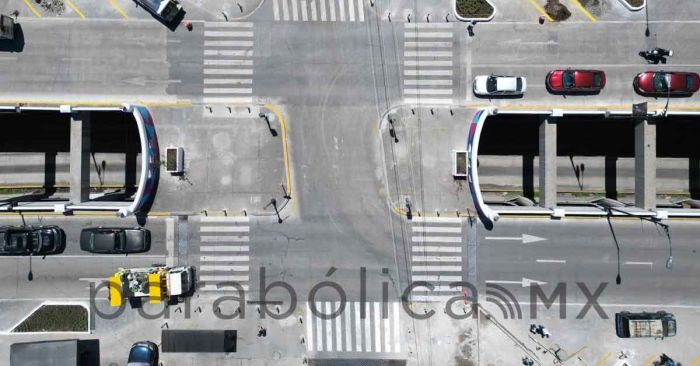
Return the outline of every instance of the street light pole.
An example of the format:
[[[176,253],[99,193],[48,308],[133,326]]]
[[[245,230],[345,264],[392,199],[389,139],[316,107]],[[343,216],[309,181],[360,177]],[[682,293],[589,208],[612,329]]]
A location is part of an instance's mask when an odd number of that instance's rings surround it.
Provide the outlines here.
[[[32,259],[33,253],[30,253],[29,258],[29,271],[27,277],[28,281],[33,281],[32,263]]]
[[[647,0],[645,5],[646,21],[646,25],[645,36],[648,37],[650,36],[649,23],[649,18],[648,11],[649,1],[651,0]]]

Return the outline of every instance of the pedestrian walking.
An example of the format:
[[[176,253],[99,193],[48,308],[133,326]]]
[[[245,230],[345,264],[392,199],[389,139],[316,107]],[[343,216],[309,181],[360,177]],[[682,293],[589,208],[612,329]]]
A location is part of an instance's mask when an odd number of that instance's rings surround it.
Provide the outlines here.
[[[259,326],[258,329],[258,337],[266,337],[266,328]]]

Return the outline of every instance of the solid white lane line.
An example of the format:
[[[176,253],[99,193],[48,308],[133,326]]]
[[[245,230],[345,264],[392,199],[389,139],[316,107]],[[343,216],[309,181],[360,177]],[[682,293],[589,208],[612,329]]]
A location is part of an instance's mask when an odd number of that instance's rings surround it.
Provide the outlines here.
[[[248,104],[252,103],[252,97],[204,97],[203,100],[204,103],[220,103],[241,104]]]
[[[323,319],[314,315],[314,319],[316,323],[317,346],[317,351],[322,351],[323,349]],[[316,309],[319,313],[323,311],[323,303],[321,302],[316,302],[315,305],[316,305]]]
[[[456,217],[426,217],[413,217],[411,221],[415,223],[431,223],[458,224],[462,224],[462,218]]]
[[[342,344],[342,340],[343,334],[341,325],[342,315],[344,314],[340,314],[334,318],[335,320],[336,340],[335,338],[336,350],[338,352],[342,352],[343,349]],[[335,306],[334,311],[335,312],[339,310],[341,306],[341,302],[335,302]]]
[[[463,277],[459,276],[454,276],[434,275],[413,275],[412,278],[413,281],[429,281],[450,282],[454,282],[461,281]]]
[[[372,311],[370,302],[365,302],[365,314],[366,316],[364,320],[365,332],[365,337],[364,341],[365,345],[364,352],[372,352],[372,341],[370,324],[371,322],[371,311]]]
[[[308,21],[308,17],[307,0],[300,0],[301,12],[301,20],[305,22]]]
[[[253,70],[251,69],[204,69],[203,72],[206,75],[251,75],[253,74]]]
[[[223,59],[204,59],[204,66],[253,66],[253,60],[243,60],[231,59],[227,60]]]
[[[253,41],[215,41],[205,40],[204,43],[204,47],[252,47],[253,45]]]
[[[380,302],[374,302],[374,341],[375,346],[374,351],[377,352],[381,352],[381,324],[382,326],[381,317],[381,306]]]
[[[348,1],[348,5],[349,21],[354,22],[355,20],[355,10],[354,1],[352,0],[346,0]]]
[[[200,265],[200,272],[244,272],[250,270],[250,266],[245,265]]]
[[[412,239],[413,242],[433,242],[454,243],[458,243],[462,242],[462,238],[460,237],[437,236],[413,236]]]
[[[401,337],[400,332],[400,318],[399,303],[394,301],[393,306],[393,328],[394,349],[393,347],[394,352],[399,353],[401,352],[400,341]]]
[[[460,262],[462,261],[462,257],[460,256],[413,256],[412,259],[413,262]]]
[[[230,261],[232,262],[245,261],[249,261],[250,257],[246,255],[238,256],[222,256],[218,255],[220,256],[200,256],[200,262],[226,262]]]
[[[204,88],[203,90],[203,94],[251,94],[252,92],[252,88]]]
[[[252,84],[252,79],[236,78],[225,78],[221,79],[204,79],[204,84],[207,85],[235,85]]]
[[[306,307],[306,332],[307,336],[306,337],[307,351],[311,351],[315,349],[313,347],[314,343],[314,337],[312,323],[313,318],[312,317],[312,313],[309,302],[307,302]],[[285,5],[287,0],[282,0],[285,1]]]
[[[462,268],[461,266],[413,266],[412,268],[412,272],[459,272],[463,269]]]
[[[200,252],[249,252],[249,246],[230,246],[221,245],[217,246],[200,246]]]
[[[452,51],[404,51],[404,57],[452,57],[453,55]]]
[[[431,89],[427,88],[423,89],[405,88],[404,90],[404,94],[408,94],[431,95],[450,95],[453,93],[451,89]]]
[[[205,28],[252,28],[253,26],[253,22],[241,22],[235,21],[233,22],[205,22]]]
[[[453,33],[451,32],[405,32],[405,38],[453,38]]]
[[[361,340],[362,336],[362,332],[360,314],[360,302],[354,302],[354,314],[355,329],[354,327],[355,333],[355,348],[356,352],[362,352],[362,344]]]
[[[228,233],[237,232],[249,232],[249,226],[200,226],[200,232],[205,232],[209,233],[214,232]]]
[[[422,104],[441,104],[447,105],[452,104],[452,99],[444,98],[404,98],[403,101],[406,104],[413,104],[417,105]]]
[[[333,351],[333,336],[331,322],[332,324],[332,318],[323,319],[326,332],[326,340],[327,344],[326,349],[328,351]],[[332,305],[331,301],[325,303],[326,307],[325,308],[325,314],[330,314],[333,312]]]
[[[221,37],[242,38],[253,38],[253,31],[205,31],[204,34],[205,37]]]
[[[404,85],[409,86],[452,86],[453,82],[451,79],[426,79],[428,80],[423,79],[419,80],[411,79],[404,79]]]
[[[626,265],[640,265],[649,266],[653,266],[653,262],[639,262],[631,261],[627,261],[623,263]]]
[[[345,320],[345,342],[346,340],[345,347],[345,352],[352,352],[352,332],[353,328],[351,325],[352,320],[351,317],[353,311],[352,302],[346,303],[344,314]]]
[[[279,21],[280,19],[279,5],[278,1],[280,0],[273,0],[273,16],[275,21]]]
[[[404,23],[404,27],[409,29],[422,28],[420,29],[429,28],[452,28],[454,24],[450,23],[419,23],[413,22],[415,23]]]
[[[455,247],[433,246],[424,246],[418,245],[412,247],[412,252],[419,252],[426,253],[430,252],[445,253],[458,253],[462,252],[462,247]]]
[[[450,60],[405,60],[404,63],[405,66],[424,67],[452,67],[452,61]]]
[[[247,236],[201,236],[200,240],[203,242],[249,242],[250,238]]]
[[[539,263],[562,263],[562,264],[566,263],[566,260],[550,259],[537,259],[536,262]]]
[[[292,2],[292,11],[293,21],[297,21],[299,20],[298,15],[298,4],[297,0],[291,0]],[[321,347],[320,344],[319,347]]]
[[[461,226],[456,227],[434,226],[428,226],[412,225],[412,231],[417,232],[440,233],[461,233]]]
[[[404,48],[451,48],[454,43],[450,42],[428,41],[405,41],[404,44]]]
[[[237,276],[233,275],[229,276],[212,276],[200,275],[199,278],[200,281],[209,281],[224,282],[229,281],[236,282],[249,281],[249,276]]]
[[[339,0],[339,11],[340,21],[345,21],[345,0]]]

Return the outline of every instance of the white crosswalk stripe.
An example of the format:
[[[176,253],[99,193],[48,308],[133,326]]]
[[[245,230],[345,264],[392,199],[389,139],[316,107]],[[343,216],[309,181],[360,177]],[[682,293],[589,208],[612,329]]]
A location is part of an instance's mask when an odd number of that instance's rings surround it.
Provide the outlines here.
[[[453,79],[455,66],[452,59],[454,55],[453,44],[454,35],[452,23],[404,23],[403,77],[403,94],[404,102],[410,104],[451,104],[454,94]]]
[[[253,55],[254,39],[253,22],[205,22],[204,41],[204,73],[203,103],[216,103],[249,104],[253,102],[253,90],[252,86],[254,65]],[[247,87],[240,87],[240,85],[247,85]]]
[[[401,307],[400,302],[392,302],[385,304],[378,302],[367,302],[363,304],[359,302],[346,302],[346,303],[326,301],[322,302],[306,303],[306,345],[308,351],[342,353],[349,353],[353,352],[362,353],[370,352],[379,353],[401,353],[400,315]]]
[[[237,288],[228,283],[236,283],[245,291],[249,290],[250,274],[250,246],[248,246],[250,229],[250,218],[246,216],[205,216],[200,218],[198,234],[199,238],[198,254],[198,265],[197,269],[198,281],[202,286],[197,290],[204,295],[210,294],[231,293],[238,295]]]
[[[275,21],[314,22],[364,22],[366,9],[365,2],[370,0],[272,0],[273,17]]]
[[[462,219],[454,217],[416,217],[411,220],[412,247],[411,264],[411,282],[425,281],[434,286],[432,290],[422,286],[416,287],[411,293],[411,300],[418,302],[441,302],[462,294],[462,289],[458,287],[451,288],[449,283],[464,281],[463,273],[467,272],[464,267],[465,262],[462,251],[463,238],[462,229]]]

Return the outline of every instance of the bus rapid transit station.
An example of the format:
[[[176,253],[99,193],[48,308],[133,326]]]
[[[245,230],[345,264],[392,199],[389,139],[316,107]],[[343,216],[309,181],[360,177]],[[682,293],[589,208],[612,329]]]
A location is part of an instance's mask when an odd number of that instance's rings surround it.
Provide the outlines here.
[[[467,178],[474,204],[482,221],[490,229],[501,215],[543,215],[559,218],[566,216],[631,216],[659,220],[671,217],[700,217],[699,202],[695,196],[698,188],[697,170],[691,166],[700,162],[699,151],[693,151],[694,143],[674,148],[692,156],[686,156],[690,162],[689,182],[685,185],[690,197],[674,202],[659,202],[656,192],[664,187],[658,187],[657,174],[657,144],[680,144],[680,142],[657,141],[657,127],[660,133],[679,128],[667,127],[679,120],[685,121],[700,117],[698,112],[655,110],[647,111],[645,103],[629,110],[564,110],[560,109],[544,110],[500,110],[494,107],[484,108],[475,112],[469,124],[467,146]],[[557,146],[561,138],[556,137],[559,129],[575,119],[610,125],[624,122],[632,128],[629,147],[634,167],[633,202],[624,203],[617,200],[616,194],[611,194],[607,183],[609,171],[606,166],[606,194],[590,201],[573,204],[558,201],[557,181],[557,156],[566,155],[564,146]],[[532,155],[537,156],[539,161],[536,179],[539,189],[539,197],[519,197],[509,202],[495,202],[485,199],[479,172],[479,154],[485,151],[483,131],[486,123],[506,125],[519,120],[529,120],[530,133],[537,138]],[[603,137],[599,143],[586,147],[598,151],[616,148],[614,143],[605,146]],[[580,127],[590,130],[584,123]],[[607,139],[620,139],[619,135]],[[506,138],[502,144],[511,143]],[[613,173],[613,186],[616,181]],[[670,150],[667,145],[664,150]]]
[[[1,153],[10,155],[3,162],[9,167],[43,165],[43,168],[29,174],[35,181],[43,178],[43,182],[12,181],[12,177],[4,174],[2,183],[9,187],[19,186],[21,188],[8,190],[11,194],[0,194],[0,212],[47,212],[68,213],[72,211],[112,211],[122,218],[146,211],[152,202],[158,185],[160,165],[159,147],[153,120],[148,109],[144,106],[125,104],[120,107],[87,107],[66,105],[56,106],[36,106],[14,105],[0,106],[4,121],[8,123],[5,134],[5,139],[0,145]],[[115,165],[124,181],[116,187],[108,188],[91,186],[91,176],[98,176],[102,183],[107,163],[103,160],[101,165],[95,158],[95,153],[126,156]],[[57,172],[63,164],[56,157],[64,158],[68,152],[68,175]],[[57,175],[61,178],[68,183],[63,185],[57,182]]]

